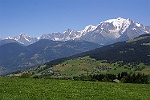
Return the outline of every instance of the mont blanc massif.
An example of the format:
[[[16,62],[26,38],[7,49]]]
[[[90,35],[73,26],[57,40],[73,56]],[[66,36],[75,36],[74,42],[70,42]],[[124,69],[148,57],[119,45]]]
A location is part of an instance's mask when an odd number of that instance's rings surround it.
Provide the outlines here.
[[[140,23],[133,21],[130,19],[125,19],[120,17],[115,19],[110,19],[100,23],[96,26],[90,25],[86,26],[83,30],[79,31],[68,29],[64,32],[57,32],[49,34],[45,34],[38,38],[34,37],[34,38],[29,36],[25,34],[21,34],[17,36],[13,37],[9,37],[5,39],[0,38],[0,73],[1,75],[17,71],[38,65],[43,64],[51,60],[52,60],[64,57],[70,56],[98,48],[115,43],[132,39],[144,34],[150,34],[150,26],[145,26]]]

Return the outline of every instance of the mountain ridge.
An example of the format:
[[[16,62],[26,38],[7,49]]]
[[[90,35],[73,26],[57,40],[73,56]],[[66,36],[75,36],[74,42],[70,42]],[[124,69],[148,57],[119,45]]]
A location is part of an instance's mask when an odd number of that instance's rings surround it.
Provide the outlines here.
[[[101,22],[96,26],[91,25],[85,26],[85,28],[83,30],[79,31],[77,31],[69,29],[63,32],[57,32],[49,34],[44,34],[39,38],[34,38],[22,33],[19,35],[15,37],[11,38],[17,41],[22,44],[27,45],[29,45],[33,43],[38,41],[40,39],[49,39],[55,41],[60,41],[77,40],[83,40],[106,45],[121,41],[123,41],[137,37],[143,34],[150,34],[150,26],[145,26],[128,18],[126,19],[119,17],[115,19],[109,19],[105,21]]]
[[[35,76],[44,77],[48,76],[57,78],[60,77],[67,77],[82,76],[90,74],[101,74],[105,73],[110,74],[117,74],[122,72],[135,73],[139,72],[141,73],[150,74],[150,34],[145,34],[147,35],[142,35],[136,38],[122,42],[115,43],[110,45],[99,48],[79,54],[73,56],[57,59],[53,60],[44,64],[44,65],[34,67],[23,71],[15,75],[21,74],[20,75],[25,72],[30,74],[30,75],[34,77]]]
[[[79,41],[75,40],[65,41],[54,41],[46,39],[42,39],[34,43],[27,46],[22,45],[17,43],[10,43],[4,44],[0,46],[0,56],[1,54],[0,61],[0,74],[5,74],[11,72],[12,72],[30,67],[37,65],[39,65],[51,60],[63,57],[69,56],[83,52],[97,48],[102,46],[97,44],[85,41]]]

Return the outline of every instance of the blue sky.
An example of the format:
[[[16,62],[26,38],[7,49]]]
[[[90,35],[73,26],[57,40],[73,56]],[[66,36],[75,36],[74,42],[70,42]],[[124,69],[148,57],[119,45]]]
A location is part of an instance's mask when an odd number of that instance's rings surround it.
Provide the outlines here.
[[[103,21],[113,18],[121,17],[125,18],[129,18],[133,20],[143,24],[144,25],[149,25],[150,27],[150,0],[0,0],[0,37],[5,38],[9,36],[13,37],[21,33],[22,32],[29,35],[30,36],[34,37],[38,37],[44,34],[56,32],[62,32],[69,28],[70,29],[76,30],[80,30],[84,29],[84,27],[91,24],[92,25],[96,25]]]

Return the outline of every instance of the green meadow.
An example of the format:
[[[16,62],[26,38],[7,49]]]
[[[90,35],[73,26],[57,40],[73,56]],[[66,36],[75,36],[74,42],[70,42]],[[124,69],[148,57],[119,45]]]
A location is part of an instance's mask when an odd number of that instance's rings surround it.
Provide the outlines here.
[[[31,76],[36,76],[34,75],[40,76],[47,75],[53,77],[71,77],[75,76],[84,75],[86,76],[92,74],[113,74],[117,75],[117,74],[122,72],[135,73],[140,73],[149,74],[150,72],[150,66],[146,65],[143,63],[137,64],[139,65],[134,66],[129,63],[130,64],[123,65],[119,64],[120,62],[113,63],[109,63],[105,60],[97,60],[93,58],[88,57],[90,56],[86,56],[84,57],[80,57],[73,59],[67,60],[63,62],[52,67],[47,67],[46,69],[46,65],[43,65],[38,68],[31,68],[25,71],[29,73],[30,73]],[[13,74],[12,76],[19,76],[23,73]],[[52,72],[55,73],[52,75],[48,75]]]
[[[63,80],[43,79],[23,78],[0,78],[0,99],[3,100],[78,100],[76,99],[81,100],[149,100],[150,96],[150,84],[133,84],[115,83],[99,82],[85,81],[81,81]]]

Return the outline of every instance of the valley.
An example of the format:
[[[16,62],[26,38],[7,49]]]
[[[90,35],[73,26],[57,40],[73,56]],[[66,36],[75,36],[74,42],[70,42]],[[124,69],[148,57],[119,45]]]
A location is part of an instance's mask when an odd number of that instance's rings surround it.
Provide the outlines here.
[[[9,73],[25,69],[31,67],[43,64],[51,60],[52,60],[64,57],[70,56],[81,53],[86,51],[95,49],[96,48],[100,48],[101,46],[97,44],[85,41],[64,41],[55,41],[43,39],[37,42],[32,44],[28,46],[23,46],[19,44],[15,43],[11,43],[5,44],[0,46],[0,56],[1,54],[0,61],[0,66],[5,69],[0,70],[0,75]]]
[[[150,100],[150,12],[150,0],[0,0],[0,100]]]
[[[102,75],[100,74],[107,75],[109,74],[115,77],[111,80],[118,78],[118,75],[124,72],[129,75],[132,75],[140,73],[140,74],[149,75],[150,71],[150,55],[149,57],[150,51],[150,46],[148,45],[150,41],[150,34],[145,34],[147,35],[142,35],[138,37],[131,40],[126,41],[113,44],[99,48],[79,54],[67,57],[54,60],[53,60],[42,65],[30,68],[29,69],[18,72],[9,75],[7,76],[14,77],[18,77],[25,73],[27,73],[32,77],[37,77],[42,78],[46,77],[53,78],[71,78],[71,79],[75,77],[88,77],[91,75]],[[148,82],[147,80],[146,83]]]
[[[115,63],[119,61],[123,61],[128,63],[133,62],[136,60],[143,62],[147,64],[149,64],[149,56],[145,55],[149,53],[149,42],[148,38],[145,43],[137,45],[138,39],[141,40],[143,35],[147,34],[148,36],[150,33],[150,27],[142,25],[142,24],[132,20],[128,18],[127,19],[119,17],[115,19],[109,19],[105,21],[100,22],[98,25],[91,25],[85,26],[84,30],[77,31],[70,29],[65,30],[67,31],[61,32],[56,32],[48,34],[44,34],[40,37],[31,37],[26,34],[22,33],[16,36],[3,39],[0,40],[0,65],[2,70],[0,70],[0,75],[8,74],[9,73],[19,71],[31,67],[39,66],[45,63],[55,59],[67,57],[78,54],[88,51],[89,54],[85,55],[98,60],[107,60],[110,64],[110,62]],[[103,46],[106,47],[101,49],[102,50],[96,49],[103,47]],[[130,44],[135,43],[135,46]],[[140,36],[142,37],[140,38],[136,38]],[[115,43],[116,47],[112,47],[114,46]],[[97,50],[93,51],[89,50],[94,50],[95,49]],[[122,41],[127,41],[125,42]],[[141,50],[139,49],[142,48]]]
[[[84,57],[75,58],[70,60],[67,60],[63,62],[52,67],[47,67],[47,65],[45,65],[28,69],[29,70],[22,71],[21,73],[13,74],[12,76],[22,76],[20,75],[26,72],[29,73],[31,77],[37,76],[41,77],[50,76],[54,78],[61,78],[68,77],[73,78],[75,76],[85,76],[97,74],[114,74],[116,75],[122,72],[132,73],[140,73],[149,74],[150,72],[150,66],[143,63],[141,63],[137,65],[136,66],[131,64],[127,64],[123,65],[121,62],[109,63],[105,60],[98,60],[91,58],[88,56]],[[11,74],[9,75],[11,76]]]
[[[148,28],[142,25],[129,19],[118,18],[116,19],[111,19],[103,22],[97,26],[88,25],[85,29],[78,33],[73,33],[76,32],[69,29],[63,33],[54,33],[50,35],[43,36],[40,40],[34,42],[29,45],[19,42],[20,40],[29,42],[30,40],[34,39],[24,34],[21,34],[13,39],[9,39],[1,40],[0,51],[1,58],[0,59],[0,64],[1,68],[0,73],[2,75],[6,75],[10,77],[22,77],[22,75],[26,75],[30,77],[37,78],[43,78],[47,77],[52,78],[65,78],[65,79],[69,78],[73,79],[76,77],[82,78],[83,77],[87,77],[89,81],[91,77],[96,77],[93,75],[101,75],[105,78],[101,80],[103,80],[109,76],[114,76],[106,81],[112,81],[115,79],[124,80],[119,78],[122,73],[126,75],[125,77],[133,77],[133,79],[136,74],[142,77],[147,80],[141,80],[140,82],[136,81],[132,81],[134,83],[149,83],[148,78],[150,71],[150,34],[148,34]],[[98,35],[104,35],[110,39],[114,36],[115,39],[109,43]],[[130,27],[140,30],[140,34],[134,34],[130,33]],[[96,42],[95,39],[96,39],[107,42],[108,43],[104,43]],[[103,28],[106,28],[109,32],[103,33]],[[59,39],[63,37],[68,37],[67,40]],[[85,39],[81,39],[82,35],[83,37],[89,40],[89,41],[85,41]],[[89,42],[91,40],[86,37],[90,36],[93,41]],[[75,40],[74,36],[81,37]],[[112,30],[117,33],[112,34]],[[67,36],[73,36],[72,39]],[[50,37],[57,38],[55,40]],[[131,81],[125,81],[130,83]],[[99,45],[104,44],[106,45]]]

